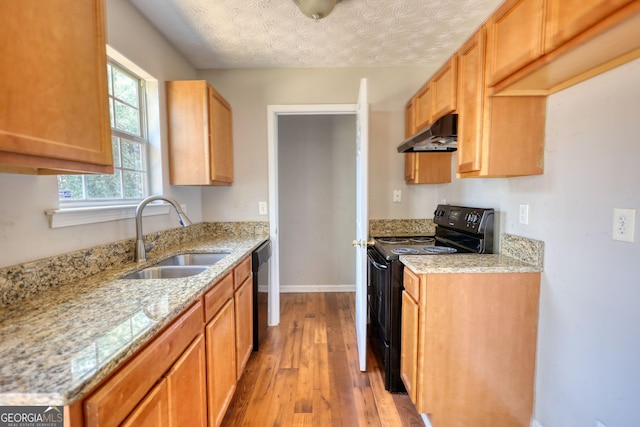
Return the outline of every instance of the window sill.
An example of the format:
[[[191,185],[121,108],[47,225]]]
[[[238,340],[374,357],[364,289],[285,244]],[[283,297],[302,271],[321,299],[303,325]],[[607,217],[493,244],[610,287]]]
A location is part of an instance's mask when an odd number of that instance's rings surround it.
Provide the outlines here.
[[[79,208],[51,209],[44,211],[48,218],[50,228],[58,228],[79,225],[113,221],[127,219],[135,218],[136,205],[121,205],[119,206],[108,206]],[[162,215],[169,213],[170,209],[169,204],[148,204],[143,211],[143,216]]]

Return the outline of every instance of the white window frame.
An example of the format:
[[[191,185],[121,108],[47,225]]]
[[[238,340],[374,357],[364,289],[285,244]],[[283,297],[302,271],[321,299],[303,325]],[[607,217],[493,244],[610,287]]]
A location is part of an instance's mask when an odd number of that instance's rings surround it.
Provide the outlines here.
[[[163,194],[162,164],[161,149],[159,81],[111,47],[107,45],[107,55],[110,59],[139,77],[145,81],[147,142],[147,194]],[[63,227],[112,221],[135,218],[135,209],[140,200],[128,199],[113,200],[92,202],[86,201],[58,201],[58,208],[45,210],[51,228]],[[144,216],[169,214],[169,205],[163,204],[150,204],[144,211]],[[125,134],[127,138],[131,138],[129,134]],[[58,188],[56,179],[56,195]]]

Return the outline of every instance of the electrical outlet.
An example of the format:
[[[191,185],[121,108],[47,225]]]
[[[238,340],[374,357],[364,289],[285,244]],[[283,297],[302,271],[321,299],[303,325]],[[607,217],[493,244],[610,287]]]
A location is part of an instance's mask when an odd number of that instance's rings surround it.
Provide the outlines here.
[[[400,203],[402,199],[402,191],[398,189],[397,190],[393,190],[393,202],[396,203]]]
[[[519,223],[527,225],[529,222],[529,205],[527,204],[520,204],[519,207]]]
[[[634,209],[614,208],[613,215],[612,236],[613,240],[628,242],[633,243],[635,234],[635,222],[636,210]]]
[[[268,205],[266,201],[260,201],[259,204],[259,215],[267,215],[268,213]]]

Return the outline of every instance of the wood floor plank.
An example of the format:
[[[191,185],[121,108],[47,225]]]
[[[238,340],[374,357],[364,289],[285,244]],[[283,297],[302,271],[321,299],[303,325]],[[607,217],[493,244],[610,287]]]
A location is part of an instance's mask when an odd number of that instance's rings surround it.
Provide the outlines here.
[[[423,426],[421,419],[406,394],[391,394],[385,390],[380,366],[369,348],[367,356],[368,372],[359,371],[354,319],[355,299],[352,293],[281,294],[281,325],[269,328],[259,352],[254,352],[237,387],[237,391],[221,426],[276,427],[307,426],[320,427],[353,427],[357,426],[380,427],[414,427]]]

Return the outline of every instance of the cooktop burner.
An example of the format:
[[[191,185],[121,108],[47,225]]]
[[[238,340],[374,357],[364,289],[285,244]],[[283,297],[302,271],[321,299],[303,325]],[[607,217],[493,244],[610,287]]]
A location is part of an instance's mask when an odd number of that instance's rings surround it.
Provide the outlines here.
[[[399,255],[411,255],[420,253],[419,249],[404,247],[398,247],[400,248],[396,248],[392,249],[392,253]]]
[[[391,244],[401,244],[408,243],[409,239],[408,238],[400,237],[381,237],[376,239],[382,243]]]
[[[433,243],[435,240],[435,238],[431,237],[412,237],[409,239],[411,242],[418,243]]]
[[[431,254],[447,254],[456,253],[457,249],[451,247],[439,246],[429,246],[423,248],[424,253]]]

